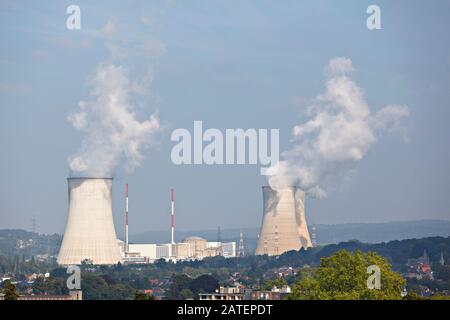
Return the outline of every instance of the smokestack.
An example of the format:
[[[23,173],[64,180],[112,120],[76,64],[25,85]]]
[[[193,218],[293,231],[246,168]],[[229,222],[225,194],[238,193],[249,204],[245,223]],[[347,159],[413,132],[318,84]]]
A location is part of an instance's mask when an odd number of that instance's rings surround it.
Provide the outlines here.
[[[57,261],[59,265],[74,265],[81,264],[85,259],[95,264],[102,264],[109,265],[116,264],[121,261],[121,256],[114,227],[111,198],[112,190],[112,178],[68,178],[68,193],[69,199],[68,218],[64,235]]]
[[[174,237],[174,227],[175,229],[174,220],[174,189],[171,189],[171,243],[174,244],[175,244]]]
[[[312,246],[307,226],[304,209],[305,194],[299,187],[289,187],[279,190],[275,190],[268,186],[263,186],[263,201],[264,203],[262,224],[255,254],[260,255],[266,254],[271,255],[278,255],[291,250],[299,250],[302,248],[308,248]]]
[[[125,254],[127,255],[129,251],[129,245],[128,222],[129,217],[128,216],[129,213],[128,208],[128,183],[126,184],[125,197],[126,195],[125,204],[126,217],[125,232]]]

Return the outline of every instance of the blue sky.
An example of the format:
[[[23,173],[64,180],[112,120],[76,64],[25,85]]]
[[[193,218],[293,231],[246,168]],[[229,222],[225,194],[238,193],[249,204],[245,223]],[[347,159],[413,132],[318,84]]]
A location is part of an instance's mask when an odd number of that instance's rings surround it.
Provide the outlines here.
[[[368,103],[374,112],[389,104],[406,105],[411,115],[402,122],[403,132],[385,132],[361,160],[326,184],[327,198],[307,200],[307,219],[311,223],[379,222],[384,220],[450,219],[450,126],[450,47],[447,33],[450,28],[450,3],[442,1],[272,1],[131,1],[126,4],[118,1],[48,1],[41,3],[18,1],[2,1],[0,5],[0,146],[2,156],[0,160],[0,228],[30,228],[32,216],[36,215],[40,232],[63,232],[66,219],[67,201],[67,177],[70,173],[67,158],[78,150],[84,135],[72,127],[66,118],[78,109],[78,101],[90,99],[88,79],[102,62],[113,62],[127,67],[131,80],[143,78],[150,71],[153,79],[147,87],[149,94],[137,100],[136,116],[143,120],[157,110],[163,130],[155,136],[156,144],[144,151],[142,164],[130,174],[117,169],[114,174],[114,214],[117,233],[121,234],[123,229],[123,192],[126,181],[130,184],[130,227],[132,233],[169,228],[170,188],[176,189],[176,222],[179,229],[199,229],[259,226],[262,214],[262,186],[268,182],[259,175],[259,166],[174,166],[170,159],[171,148],[170,133],[177,128],[192,129],[194,120],[202,120],[206,128],[280,128],[280,150],[289,149],[292,128],[309,120],[304,112],[308,102],[324,91],[325,81],[324,68],[333,57],[348,57],[356,70],[351,77],[363,90]],[[127,52],[126,58],[116,61],[107,48],[102,31],[108,22],[114,23],[118,30],[112,41]],[[382,30],[369,31],[366,27],[366,7],[374,3],[381,7]],[[65,9],[72,3],[81,7],[81,30],[67,30]],[[148,51],[141,51],[141,43],[146,43]]]

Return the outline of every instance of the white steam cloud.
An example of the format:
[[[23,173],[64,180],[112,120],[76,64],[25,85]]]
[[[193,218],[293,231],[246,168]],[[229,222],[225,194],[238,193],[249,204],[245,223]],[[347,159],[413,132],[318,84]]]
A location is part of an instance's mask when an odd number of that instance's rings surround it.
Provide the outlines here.
[[[354,70],[351,60],[346,58],[335,58],[330,60],[326,70],[327,78],[325,92],[316,97],[314,105],[308,108],[308,112],[312,115],[312,119],[303,124],[295,126],[293,130],[293,145],[291,149],[283,153],[277,175],[269,177],[269,183],[273,189],[278,189],[288,186],[295,185],[318,197],[326,196],[322,184],[329,178],[361,160],[376,141],[379,134],[382,130],[390,130],[396,128],[402,118],[410,116],[407,106],[389,105],[372,114],[370,108],[366,101],[362,90],[349,76]]]
[[[94,74],[89,80],[90,94],[92,98],[88,101],[79,101],[79,111],[70,115],[67,120],[78,130],[86,133],[79,150],[68,159],[72,175],[79,176],[110,177],[119,165],[123,165],[126,172],[130,172],[140,164],[143,158],[142,150],[154,142],[153,136],[160,130],[160,123],[156,112],[142,122],[137,119],[136,111],[137,107],[134,98],[146,93],[151,77],[147,77],[143,84],[132,81],[128,70],[123,65],[106,62],[98,65]],[[111,24],[108,23],[109,28],[112,34]]]

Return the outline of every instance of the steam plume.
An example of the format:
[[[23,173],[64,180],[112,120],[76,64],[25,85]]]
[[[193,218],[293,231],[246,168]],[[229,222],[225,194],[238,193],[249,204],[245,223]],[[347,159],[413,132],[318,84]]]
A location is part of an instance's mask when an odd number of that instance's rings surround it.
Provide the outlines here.
[[[79,101],[79,111],[68,116],[69,122],[78,130],[86,133],[79,150],[68,159],[70,168],[73,176],[95,176],[110,177],[118,165],[123,164],[125,171],[129,172],[139,165],[143,159],[142,150],[153,142],[153,137],[160,127],[159,119],[156,113],[152,114],[149,118],[141,122],[137,118],[134,97],[145,94],[149,83],[138,83],[131,80],[129,72],[123,65],[110,62],[98,64],[94,74],[88,81],[90,88],[91,99],[87,101]],[[152,79],[146,78],[147,82]]]
[[[402,118],[409,116],[409,112],[406,106],[389,105],[373,114],[365,99],[362,89],[349,77],[354,70],[351,60],[346,58],[335,58],[330,60],[326,69],[327,79],[324,93],[318,95],[313,105],[308,108],[308,112],[312,115],[312,119],[302,124],[295,126],[293,130],[293,146],[282,154],[277,175],[269,177],[269,183],[273,189],[277,189],[292,185],[296,185],[318,197],[322,197],[326,195],[322,185],[329,178],[361,160],[376,141],[378,136],[382,130],[395,128]]]

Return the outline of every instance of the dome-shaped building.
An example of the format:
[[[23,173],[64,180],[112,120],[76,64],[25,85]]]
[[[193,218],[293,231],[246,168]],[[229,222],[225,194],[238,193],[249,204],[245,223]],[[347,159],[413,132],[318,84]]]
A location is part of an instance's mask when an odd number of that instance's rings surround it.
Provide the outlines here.
[[[204,251],[206,250],[207,246],[207,240],[200,237],[194,236],[190,236],[192,237],[188,237],[183,240],[183,243],[188,243],[190,247],[190,255],[194,258],[202,259],[204,256]]]

